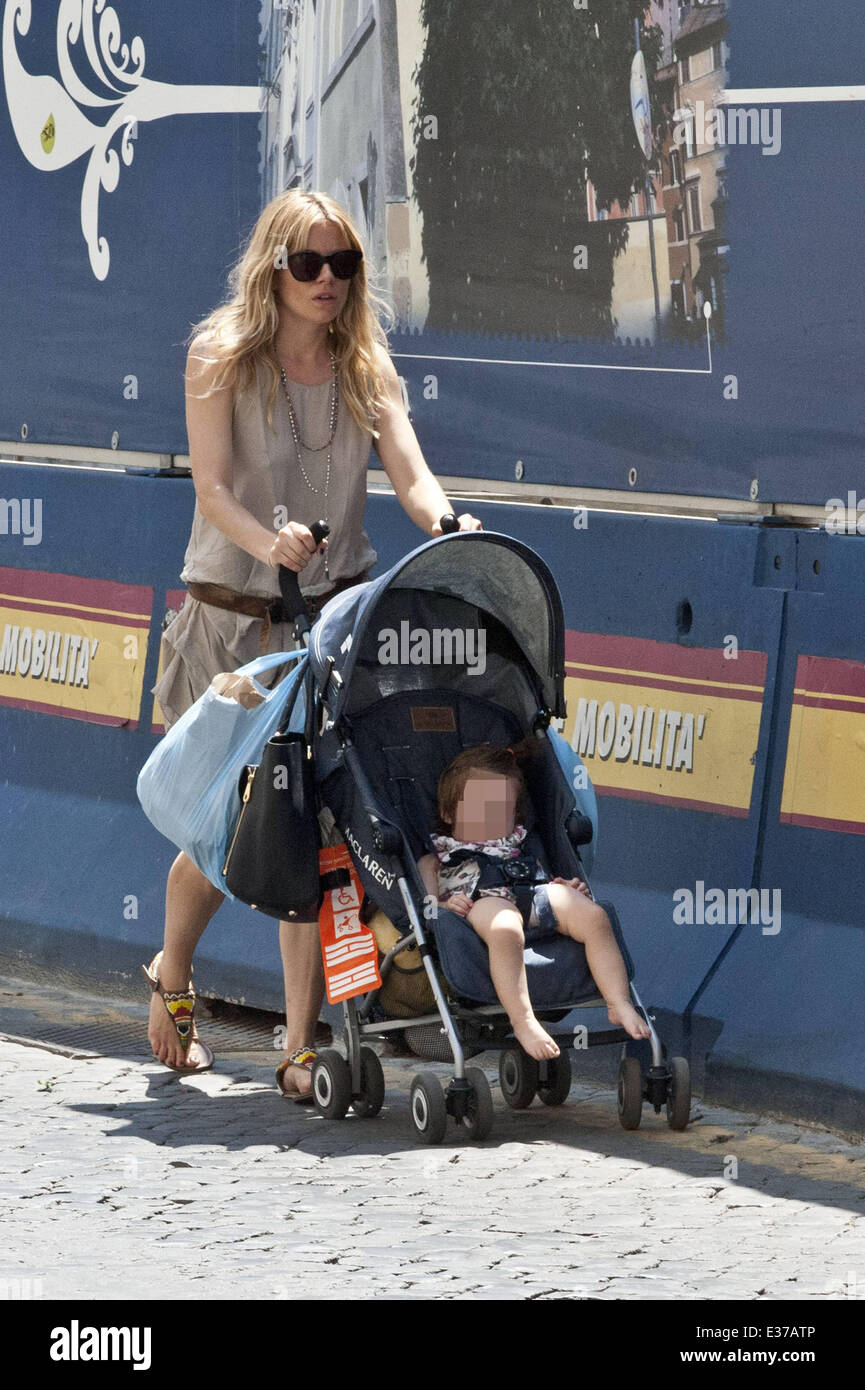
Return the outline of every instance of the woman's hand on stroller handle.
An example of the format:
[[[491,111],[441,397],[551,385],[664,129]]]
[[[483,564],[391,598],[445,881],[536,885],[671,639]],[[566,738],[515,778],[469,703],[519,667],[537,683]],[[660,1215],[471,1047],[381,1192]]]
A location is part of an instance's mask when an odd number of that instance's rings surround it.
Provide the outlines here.
[[[310,528],[300,521],[291,520],[279,530],[268,554],[268,563],[276,570],[281,565],[296,574],[303,570],[315,553],[321,548],[321,554],[328,543],[326,539],[329,529],[325,523],[315,521]]]
[[[431,535],[436,538],[444,534],[456,533],[458,531],[470,531],[483,529],[481,521],[468,513],[464,513],[457,517],[452,513],[447,513],[433,525]]]

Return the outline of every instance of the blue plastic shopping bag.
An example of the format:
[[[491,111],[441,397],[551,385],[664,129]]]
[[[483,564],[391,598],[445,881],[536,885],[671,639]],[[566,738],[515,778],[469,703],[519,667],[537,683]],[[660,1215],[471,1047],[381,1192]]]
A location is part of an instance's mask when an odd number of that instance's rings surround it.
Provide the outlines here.
[[[597,847],[598,825],[598,814],[596,794],[583,761],[559,731],[550,725],[547,732],[560,765],[573,792],[578,811],[589,818],[593,827],[593,837],[592,841],[580,847],[580,856],[588,873],[592,872]]]
[[[136,791],[146,815],[162,834],[184,851],[211,883],[232,898],[221,874],[227,845],[242,807],[237,785],[245,764],[257,764],[265,744],[278,727],[288,702],[296,695],[288,726],[291,731],[303,731],[305,715],[304,691],[298,688],[307,665],[307,650],[267,654],[238,669],[234,674],[254,676],[298,658],[304,659],[270,691],[255,682],[265,701],[252,709],[245,709],[236,699],[217,694],[210,686],[167,732],[140,771]]]

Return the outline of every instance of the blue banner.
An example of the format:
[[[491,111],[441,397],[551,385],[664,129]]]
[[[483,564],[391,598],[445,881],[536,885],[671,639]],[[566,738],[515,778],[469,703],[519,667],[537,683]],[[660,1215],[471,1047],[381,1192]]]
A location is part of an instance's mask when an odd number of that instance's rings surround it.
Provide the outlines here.
[[[259,209],[258,146],[258,4],[244,0],[122,0],[113,11],[100,0],[53,3],[6,0],[3,10],[3,102],[0,108],[0,149],[5,223],[0,267],[2,384],[0,388],[0,438],[161,452],[185,452],[183,373],[189,328],[224,297],[226,273]]]
[[[697,495],[822,506],[857,487],[864,443],[860,401],[865,308],[856,195],[865,173],[865,87],[856,86],[865,19],[860,0],[827,0],[819,9],[772,0],[682,4],[666,0],[382,0],[376,5],[319,0],[115,0],[5,0],[0,155],[6,222],[2,268],[0,439],[185,454],[182,370],[189,327],[224,298],[227,273],[263,205],[288,187],[323,188],[350,212],[396,318],[389,339],[421,446],[433,471],[495,481]],[[633,124],[631,73],[640,77],[641,141]]]

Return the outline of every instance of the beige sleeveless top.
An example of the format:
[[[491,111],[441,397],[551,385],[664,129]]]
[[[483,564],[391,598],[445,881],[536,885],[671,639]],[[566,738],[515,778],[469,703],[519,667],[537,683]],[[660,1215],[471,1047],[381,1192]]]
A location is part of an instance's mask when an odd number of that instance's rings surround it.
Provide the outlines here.
[[[309,525],[321,517],[329,522],[327,560],[330,577],[325,576],[325,555],[314,554],[298,577],[302,592],[314,595],[326,592],[336,580],[351,577],[375,564],[377,556],[363,527],[368,463],[373,439],[356,424],[343,398],[339,398],[337,428],[331,451],[330,479],[326,490],[328,449],[318,449],[330,436],[331,381],[312,386],[287,381],[300,436],[300,456],[307,478],[298,463],[284,390],[280,384],[273,409],[273,431],[266,424],[266,401],[269,384],[268,372],[260,365],[249,388],[235,395],[232,420],[233,493],[246,509],[274,534],[291,519]],[[196,501],[192,530],[180,579],[221,584],[243,593],[267,597],[280,595],[277,572],[236,545],[203,516]]]
[[[251,387],[235,397],[232,427],[234,496],[266,527],[275,531],[292,519],[308,524],[326,516],[330,526],[327,579],[324,556],[313,555],[298,577],[302,592],[314,595],[328,591],[336,579],[353,577],[374,564],[377,558],[363,527],[371,436],[360,430],[344,403],[340,402],[325,509],[326,449],[312,454],[301,445],[302,464],[318,495],[310,489],[298,465],[284,392],[281,386],[273,409],[273,433],[268,429],[265,416],[267,376],[260,366]],[[187,593],[181,610],[161,633],[160,676],[153,688],[167,728],[198,699],[218,672],[235,670],[261,654],[262,620],[200,602]],[[181,577],[185,581],[217,583],[253,596],[278,597],[278,573],[237,546],[203,517],[197,504]],[[317,445],[329,438],[331,383],[309,386],[288,382],[302,443]],[[274,652],[297,650],[292,623],[273,623],[267,649]],[[268,687],[286,672],[280,668],[257,678]]]

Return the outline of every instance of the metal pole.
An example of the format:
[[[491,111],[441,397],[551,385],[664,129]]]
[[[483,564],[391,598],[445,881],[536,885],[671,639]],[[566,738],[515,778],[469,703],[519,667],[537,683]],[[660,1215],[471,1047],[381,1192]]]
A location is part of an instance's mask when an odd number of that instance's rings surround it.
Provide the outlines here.
[[[654,301],[654,310],[656,326],[656,335],[660,337],[660,303],[656,252],[653,219],[651,204],[651,177],[647,162],[644,184],[644,191],[646,202]],[[636,48],[637,52],[641,51],[641,29],[640,20],[637,16],[634,21]]]
[[[650,199],[651,179],[647,170],[645,189],[648,217],[650,251],[654,297],[654,308],[656,324],[656,331],[660,334],[660,304],[653,219]]]

